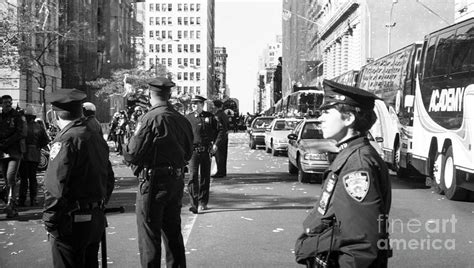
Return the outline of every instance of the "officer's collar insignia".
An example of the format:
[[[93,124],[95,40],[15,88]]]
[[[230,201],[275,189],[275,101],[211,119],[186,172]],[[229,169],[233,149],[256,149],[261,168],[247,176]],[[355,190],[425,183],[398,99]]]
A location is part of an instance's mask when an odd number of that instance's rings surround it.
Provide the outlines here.
[[[51,146],[50,155],[50,160],[52,160],[56,157],[60,150],[62,146],[62,143],[60,142],[56,142]]]
[[[365,171],[356,171],[347,174],[343,176],[343,184],[346,191],[353,199],[359,202],[363,201],[369,191],[370,185],[369,173]]]

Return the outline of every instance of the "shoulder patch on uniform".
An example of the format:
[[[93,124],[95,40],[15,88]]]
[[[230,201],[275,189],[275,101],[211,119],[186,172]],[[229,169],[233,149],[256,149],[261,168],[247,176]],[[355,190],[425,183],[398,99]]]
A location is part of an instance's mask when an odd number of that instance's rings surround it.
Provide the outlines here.
[[[50,160],[52,160],[56,157],[60,150],[62,146],[62,143],[60,142],[56,142],[51,146],[50,155]]]
[[[366,171],[356,171],[347,174],[343,176],[343,184],[346,191],[353,199],[359,202],[363,201],[367,194],[369,190],[370,186],[370,182],[369,173]]]

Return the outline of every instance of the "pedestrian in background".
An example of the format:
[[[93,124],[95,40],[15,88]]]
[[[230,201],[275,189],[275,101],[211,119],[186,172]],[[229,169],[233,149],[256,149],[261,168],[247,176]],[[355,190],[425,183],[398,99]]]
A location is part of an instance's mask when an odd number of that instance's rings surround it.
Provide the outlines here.
[[[114,186],[114,176],[109,157],[108,145],[101,135],[83,115],[81,101],[87,96],[83,92],[75,89],[60,89],[49,95],[60,131],[55,138],[51,147],[49,164],[45,174],[45,208],[43,214],[43,221],[51,242],[53,267],[98,267],[98,254],[99,244],[106,227],[104,208],[112,193]]]
[[[191,105],[193,112],[189,113],[186,117],[191,124],[194,137],[193,144],[193,154],[189,164],[190,176],[188,184],[188,190],[191,200],[191,206],[189,210],[195,214],[208,209],[207,205],[209,200],[210,179],[211,165],[211,159],[210,155],[215,153],[217,150],[217,145],[214,143],[218,134],[218,123],[213,114],[203,110],[205,98],[201,96],[194,96],[191,100]]]
[[[126,134],[128,122],[128,120],[125,110],[120,110],[119,115],[117,126],[115,132],[117,140],[117,145],[116,150],[119,155],[123,155],[123,147],[126,141],[125,138],[126,138]]]
[[[217,178],[221,178],[227,176],[227,167],[226,162],[227,164],[228,146],[228,135],[229,123],[227,115],[223,112],[223,103],[219,100],[214,100],[213,103],[216,110],[215,115],[216,120],[217,118],[218,128],[218,134],[216,139],[215,144],[217,148],[214,155],[216,162],[217,169],[216,173],[211,176]]]
[[[377,118],[373,110],[376,96],[361,89],[336,83],[328,80],[324,80],[325,99],[321,107],[322,113],[319,118],[324,138],[336,140],[340,151],[325,173],[325,181],[319,202],[303,223],[304,232],[298,239],[295,246],[296,261],[309,267],[367,267],[375,268],[386,267],[390,256],[388,236],[386,226],[391,204],[391,186],[387,167],[375,149],[371,145],[366,134],[375,122]]]
[[[39,123],[35,121],[36,115],[30,105],[25,110],[25,115],[27,123],[27,135],[25,140],[26,144],[26,151],[23,155],[23,158],[21,162],[19,171],[20,179],[19,202],[19,206],[25,206],[26,198],[28,189],[29,187],[30,206],[37,206],[36,196],[37,198],[37,179],[36,174],[41,155],[41,148],[45,147],[50,141],[48,136],[44,128]]]
[[[118,148],[117,141],[117,137],[116,132],[120,115],[120,113],[116,112],[115,112],[113,116],[112,120],[109,124],[109,132],[107,140],[109,141],[113,141],[114,143],[114,149],[115,147],[117,152],[117,146]]]
[[[18,212],[16,208],[16,193],[15,189],[16,185],[16,180],[23,152],[21,146],[22,139],[26,138],[26,119],[19,112],[12,108],[12,97],[8,95],[4,95],[1,97],[2,103],[2,112],[0,115],[0,168],[2,172],[6,187],[4,191],[4,200],[7,204],[5,211],[7,218],[12,218],[18,216]]]
[[[97,131],[102,135],[103,135],[102,127],[96,117],[96,107],[93,103],[89,102],[85,102],[82,104],[83,110],[83,114],[88,120],[91,125],[92,128]]]
[[[181,229],[181,217],[182,199],[184,191],[184,168],[191,157],[192,151],[193,134],[191,126],[184,116],[177,112],[169,102],[171,94],[171,88],[176,85],[168,79],[163,77],[159,77],[149,82],[151,108],[140,120],[136,130],[129,143],[124,150],[124,160],[131,164],[135,175],[139,177],[140,183],[136,201],[136,210],[141,267],[161,267],[161,242],[165,245],[167,267],[186,267],[185,250]]]

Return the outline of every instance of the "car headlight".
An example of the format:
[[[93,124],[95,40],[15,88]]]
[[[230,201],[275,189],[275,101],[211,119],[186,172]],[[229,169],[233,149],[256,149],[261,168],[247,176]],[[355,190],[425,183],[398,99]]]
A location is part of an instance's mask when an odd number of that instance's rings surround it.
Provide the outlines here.
[[[304,155],[304,159],[307,160],[327,160],[327,156],[326,153],[305,153]]]

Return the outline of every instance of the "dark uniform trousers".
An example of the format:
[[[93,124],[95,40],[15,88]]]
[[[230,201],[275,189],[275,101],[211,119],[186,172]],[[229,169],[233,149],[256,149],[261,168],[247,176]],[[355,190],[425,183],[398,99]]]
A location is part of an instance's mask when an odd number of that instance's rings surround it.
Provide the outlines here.
[[[199,205],[207,205],[209,200],[210,179],[211,165],[211,158],[209,152],[209,147],[205,146],[195,146],[191,159],[189,163],[190,179],[188,183],[188,190],[190,197],[192,201],[192,206],[196,208]]]
[[[215,154],[215,158],[217,167],[217,171],[215,175],[220,176],[226,176],[227,174],[227,165],[228,145],[228,138],[225,138],[217,148],[217,150]]]
[[[100,207],[89,209],[82,209],[71,214],[70,216],[64,215],[60,221],[59,230],[59,237],[55,238],[51,236],[51,241],[53,260],[53,266],[58,268],[61,267],[98,267],[98,251],[100,242],[106,226],[106,222],[104,210]]]
[[[165,169],[155,169],[150,179],[141,179],[140,188],[137,194],[136,205],[136,211],[138,231],[138,239],[139,251],[141,252],[140,259],[142,267],[161,267],[161,243],[163,237],[163,243],[166,248],[166,267],[186,267],[184,240],[181,233],[181,220],[180,216],[182,205],[182,201],[184,186],[184,175],[181,170]]]

